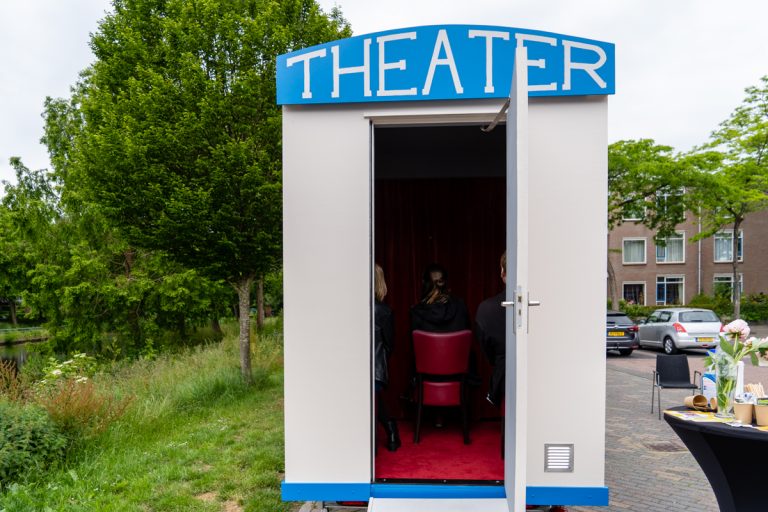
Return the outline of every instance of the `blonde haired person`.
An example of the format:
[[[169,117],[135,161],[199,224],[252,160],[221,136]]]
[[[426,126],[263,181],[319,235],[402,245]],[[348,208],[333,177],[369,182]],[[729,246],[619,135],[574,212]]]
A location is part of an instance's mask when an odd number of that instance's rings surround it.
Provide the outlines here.
[[[389,415],[385,402],[382,398],[382,393],[389,381],[388,366],[388,359],[394,347],[394,320],[391,308],[383,302],[387,294],[387,287],[382,268],[376,263],[374,271],[374,352],[375,356],[374,363],[375,390],[377,419],[382,425],[387,435],[386,446],[389,451],[396,451],[401,445],[397,423]]]

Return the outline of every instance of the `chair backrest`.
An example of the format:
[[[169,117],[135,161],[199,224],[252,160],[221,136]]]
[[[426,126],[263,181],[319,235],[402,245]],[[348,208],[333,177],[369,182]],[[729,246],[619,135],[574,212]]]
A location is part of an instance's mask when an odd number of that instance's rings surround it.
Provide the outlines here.
[[[676,383],[691,383],[689,366],[687,356],[683,354],[677,355],[669,355],[657,354],[656,365],[656,371],[658,372],[661,385]]]
[[[472,331],[466,330],[451,332],[443,332],[439,333],[416,330],[413,333],[414,352],[417,372],[434,375],[452,375],[466,373],[468,368],[469,355],[472,339]]]

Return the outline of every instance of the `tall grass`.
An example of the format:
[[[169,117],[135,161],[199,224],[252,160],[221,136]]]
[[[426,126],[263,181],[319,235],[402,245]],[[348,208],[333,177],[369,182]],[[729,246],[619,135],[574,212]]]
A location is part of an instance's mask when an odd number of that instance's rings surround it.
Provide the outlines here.
[[[118,400],[133,399],[121,418],[102,434],[73,454],[63,468],[5,489],[0,494],[0,510],[29,510],[108,511],[141,510],[166,511],[228,510],[265,511],[291,510],[291,506],[280,502],[279,485],[283,468],[282,396],[282,337],[279,319],[271,319],[270,325],[255,337],[252,357],[255,385],[247,386],[241,381],[238,357],[236,325],[225,326],[224,341],[160,356],[155,359],[116,364],[94,378],[94,386]]]

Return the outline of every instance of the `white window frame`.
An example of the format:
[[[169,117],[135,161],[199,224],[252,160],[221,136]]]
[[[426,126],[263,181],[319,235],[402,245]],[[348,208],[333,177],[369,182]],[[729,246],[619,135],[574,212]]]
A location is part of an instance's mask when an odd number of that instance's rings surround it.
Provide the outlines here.
[[[682,247],[682,260],[678,261],[667,261],[659,260],[658,253],[658,249],[664,249],[666,256],[666,246],[662,247],[657,245],[655,249],[656,263],[659,264],[684,264],[686,260],[686,235],[685,231],[676,231],[675,233],[681,237]],[[666,239],[669,240],[669,237]]]
[[[673,306],[673,304],[668,303],[667,300],[666,293],[664,303],[659,303],[658,296],[658,283],[659,278],[664,278],[666,283],[666,279],[673,278],[681,278],[681,300],[680,305],[684,305],[686,303],[685,294],[685,274],[661,274],[656,276],[654,292],[655,294],[655,305],[664,306]]]
[[[683,197],[686,193],[685,187],[681,187],[675,192],[664,192],[656,195],[656,203],[659,208],[659,202],[662,198],[665,202],[669,200],[670,197]],[[686,221],[687,217],[687,211],[684,211],[681,218],[679,222],[681,223]]]
[[[627,285],[642,285],[643,303],[637,305],[645,306],[647,302],[647,290],[646,281],[622,281],[622,291],[621,295],[624,300],[624,286]]]
[[[642,221],[646,214],[646,208],[644,205],[642,209],[643,210],[642,214],[638,217],[626,217],[622,216],[622,221],[625,222],[633,222],[637,223]]]
[[[642,265],[647,263],[647,237],[626,237],[622,239],[622,265]],[[640,262],[627,262],[625,257],[626,253],[625,248],[625,242],[630,241],[643,241],[643,260]]]
[[[723,235],[730,234],[729,238],[732,245],[733,237],[733,229],[724,229],[717,232],[713,237],[713,263],[732,263],[734,258],[728,259],[717,259],[717,239],[718,235]],[[737,262],[744,262],[744,230],[739,230],[739,237],[741,241],[741,254],[737,256]],[[738,244],[737,246],[737,252],[738,250]]]
[[[715,292],[715,286],[718,282],[717,279],[719,278],[723,279],[727,278],[728,282],[731,287],[731,300],[734,300],[733,275],[732,273],[714,273],[712,282],[713,284],[712,290],[713,296]],[[742,296],[744,292],[744,273],[738,273],[739,286]]]

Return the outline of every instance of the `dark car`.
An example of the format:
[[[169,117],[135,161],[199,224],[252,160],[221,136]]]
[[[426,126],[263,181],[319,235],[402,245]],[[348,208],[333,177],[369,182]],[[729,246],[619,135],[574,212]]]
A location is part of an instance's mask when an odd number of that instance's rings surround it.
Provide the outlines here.
[[[634,349],[639,348],[638,334],[638,326],[628,317],[623,312],[608,310],[606,322],[606,346],[607,350],[618,350],[619,354],[623,356],[630,356]]]

